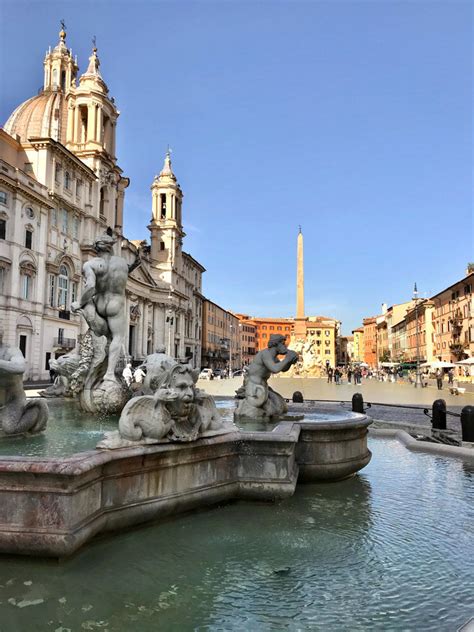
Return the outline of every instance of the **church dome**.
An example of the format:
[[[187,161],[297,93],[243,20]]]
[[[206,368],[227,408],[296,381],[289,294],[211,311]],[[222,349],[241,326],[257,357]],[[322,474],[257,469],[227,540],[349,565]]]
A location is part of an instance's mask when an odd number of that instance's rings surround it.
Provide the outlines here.
[[[51,138],[65,144],[66,140],[67,103],[64,94],[59,90],[47,90],[29,99],[16,108],[10,116],[4,126],[5,131],[16,139],[18,135],[21,142],[27,142],[29,138]]]

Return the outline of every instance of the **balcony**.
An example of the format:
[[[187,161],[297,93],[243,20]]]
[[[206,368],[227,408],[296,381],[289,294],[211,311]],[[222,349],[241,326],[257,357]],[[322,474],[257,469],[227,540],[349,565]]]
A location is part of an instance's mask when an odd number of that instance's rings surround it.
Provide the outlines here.
[[[58,338],[54,338],[54,347],[57,347],[63,349],[74,349],[76,346],[76,341],[77,340],[68,338],[60,337],[56,337]]]

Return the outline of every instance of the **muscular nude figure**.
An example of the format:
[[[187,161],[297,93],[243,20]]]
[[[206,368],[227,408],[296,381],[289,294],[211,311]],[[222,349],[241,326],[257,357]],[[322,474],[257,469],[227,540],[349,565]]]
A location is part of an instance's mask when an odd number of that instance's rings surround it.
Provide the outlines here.
[[[298,354],[294,351],[287,348],[285,343],[286,337],[279,334],[271,334],[268,344],[268,348],[258,352],[253,361],[248,365],[243,385],[237,392],[237,397],[241,400],[236,411],[236,416],[249,417],[273,417],[286,411],[286,405],[282,397],[268,386],[267,381],[271,375],[281,372],[286,372],[298,360]],[[285,356],[282,360],[278,361],[279,354]]]
[[[80,300],[71,304],[71,311],[76,312],[80,310],[92,331],[97,336],[105,335],[110,342],[107,371],[103,379],[116,382],[115,371],[121,352],[124,347],[126,324],[125,301],[125,289],[129,272],[136,266],[129,266],[123,258],[113,255],[114,238],[108,235],[103,235],[95,241],[95,249],[98,256],[86,262],[83,267],[83,276],[86,284]]]

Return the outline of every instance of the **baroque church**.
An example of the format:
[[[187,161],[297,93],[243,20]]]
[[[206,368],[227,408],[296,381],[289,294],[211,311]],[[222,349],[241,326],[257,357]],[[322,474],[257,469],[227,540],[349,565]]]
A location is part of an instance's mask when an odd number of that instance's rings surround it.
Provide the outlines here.
[[[0,131],[0,333],[5,343],[19,347],[27,360],[25,378],[36,380],[48,377],[49,360],[75,349],[86,328],[84,320],[69,309],[81,292],[81,272],[84,261],[94,256],[94,240],[105,231],[117,238],[115,254],[123,256],[130,264],[139,263],[131,272],[127,287],[128,326],[125,352],[137,363],[161,346],[173,357],[190,359],[195,368],[200,366],[203,297],[201,293],[203,266],[183,250],[182,191],[173,172],[169,151],[165,158],[163,168],[151,185],[150,241],[129,241],[123,234],[124,198],[129,181],[117,164],[115,139],[119,111],[101,74],[97,47],[93,48],[86,71],[80,77],[77,61],[66,44],[66,31],[62,28],[56,47],[47,51],[44,61],[44,85],[40,92],[17,107]]]

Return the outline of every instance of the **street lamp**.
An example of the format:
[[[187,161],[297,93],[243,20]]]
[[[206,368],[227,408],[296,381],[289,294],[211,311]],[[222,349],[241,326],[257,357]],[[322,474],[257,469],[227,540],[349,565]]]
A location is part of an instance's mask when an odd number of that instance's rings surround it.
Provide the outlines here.
[[[418,294],[416,281],[414,285],[413,299],[415,303],[415,309],[416,331],[416,369],[415,382],[414,384],[415,388],[422,386],[420,371],[420,365],[419,342],[419,331],[418,308]]]

